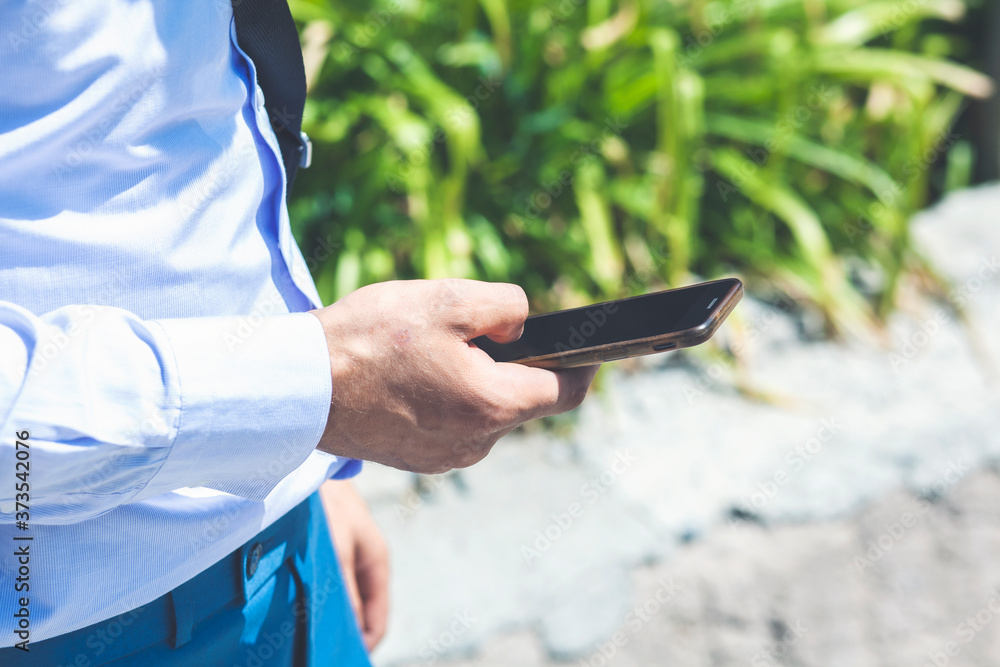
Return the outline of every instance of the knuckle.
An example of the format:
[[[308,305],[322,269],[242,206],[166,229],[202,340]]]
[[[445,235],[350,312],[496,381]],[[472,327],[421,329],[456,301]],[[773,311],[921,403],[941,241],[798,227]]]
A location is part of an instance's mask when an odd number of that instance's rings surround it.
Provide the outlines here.
[[[467,468],[477,463],[485,458],[489,453],[498,438],[489,437],[485,439],[479,439],[465,444],[455,458],[453,467],[457,469]]]
[[[443,279],[434,281],[434,288],[430,307],[434,317],[438,321],[448,323],[451,329],[463,337],[467,336],[474,323],[469,315],[472,311],[466,281],[459,279]]]
[[[436,296],[442,305],[453,307],[460,307],[467,301],[467,281],[456,278],[447,278],[434,281],[436,288]]]
[[[493,433],[509,427],[519,422],[520,412],[511,402],[508,398],[500,394],[492,392],[485,396],[482,411],[482,424],[486,433]]]
[[[500,429],[499,421],[496,415],[485,411],[480,411],[476,416],[469,421],[469,427],[467,431],[471,438],[478,439],[485,438]]]
[[[415,472],[426,475],[438,475],[446,473],[452,470],[455,467],[449,462],[445,463],[439,462],[435,462],[423,466],[418,470],[410,470],[411,472]]]
[[[484,437],[510,425],[517,417],[517,411],[504,391],[488,376],[469,378],[468,392],[470,418],[468,423],[475,437]]]
[[[502,428],[508,428],[517,425],[523,421],[521,411],[509,403],[505,403],[500,407],[496,416],[498,425]]]

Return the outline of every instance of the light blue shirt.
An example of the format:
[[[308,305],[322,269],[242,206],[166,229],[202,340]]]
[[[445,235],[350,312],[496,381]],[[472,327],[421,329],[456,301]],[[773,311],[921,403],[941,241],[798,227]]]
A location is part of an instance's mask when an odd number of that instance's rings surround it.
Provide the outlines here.
[[[249,59],[237,48],[230,1],[176,2],[169,0],[0,0],[0,275],[0,647],[19,643],[13,614],[20,597],[29,599],[31,642],[84,627],[151,601],[218,561],[317,489],[325,478],[355,474],[361,463],[316,452],[330,409],[331,377],[327,347],[320,322],[305,311],[322,305],[287,222],[283,166]],[[20,567],[14,546],[30,544],[28,591],[14,591]],[[28,457],[27,496],[16,497],[17,471],[17,457]],[[27,448],[16,451],[15,433],[27,431]],[[16,527],[19,511],[27,511],[27,531]]]

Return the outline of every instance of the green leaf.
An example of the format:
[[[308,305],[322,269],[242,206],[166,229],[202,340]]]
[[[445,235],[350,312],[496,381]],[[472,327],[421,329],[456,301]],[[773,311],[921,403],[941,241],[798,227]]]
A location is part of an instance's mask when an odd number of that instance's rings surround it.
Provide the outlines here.
[[[782,154],[803,163],[828,172],[856,184],[864,186],[877,196],[897,190],[898,186],[893,178],[877,165],[861,157],[857,157],[810,140],[798,134],[786,124],[784,130],[774,124],[725,114],[708,114],[708,133],[755,145],[765,149],[763,153],[755,153],[759,160],[766,161],[770,153]],[[804,107],[811,116],[817,112]]]

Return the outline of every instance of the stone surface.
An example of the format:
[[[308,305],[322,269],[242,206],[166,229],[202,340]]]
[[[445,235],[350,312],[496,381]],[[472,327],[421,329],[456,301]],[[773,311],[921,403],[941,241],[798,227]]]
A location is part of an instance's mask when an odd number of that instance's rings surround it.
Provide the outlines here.
[[[950,300],[966,311],[968,327],[938,304],[910,297],[890,324],[888,345],[807,340],[800,321],[781,308],[747,298],[722,334],[748,346],[739,369],[728,368],[703,350],[651,357],[639,363],[609,365],[568,438],[516,433],[503,440],[485,461],[459,474],[424,479],[418,495],[412,475],[370,465],[359,481],[390,541],[394,556],[390,634],[374,656],[379,667],[416,664],[547,665],[558,659],[593,665],[925,665],[952,640],[961,650],[947,665],[1000,664],[1000,646],[992,623],[968,636],[963,619],[988,605],[1000,579],[997,554],[1000,483],[991,468],[1000,458],[1000,264],[1000,188],[988,187],[959,194],[920,217],[914,235],[955,287]],[[755,401],[736,389],[736,381],[771,400]]]
[[[678,667],[788,665],[874,667],[932,665],[932,655],[939,664],[995,666],[1000,655],[1000,569],[995,561],[1000,539],[1000,476],[990,469],[972,473],[938,501],[923,505],[916,522],[898,532],[893,526],[922,499],[899,489],[849,518],[767,528],[749,524],[734,530],[720,529],[680,551],[670,561],[636,570],[632,576],[636,588],[632,609],[648,606],[648,615],[619,616],[618,643],[605,639],[593,652],[574,661],[579,665],[669,665]],[[463,667],[514,665],[532,667],[552,664],[536,638],[522,632],[491,640],[475,660],[448,663]],[[665,581],[674,583],[676,595],[663,605],[650,604]]]

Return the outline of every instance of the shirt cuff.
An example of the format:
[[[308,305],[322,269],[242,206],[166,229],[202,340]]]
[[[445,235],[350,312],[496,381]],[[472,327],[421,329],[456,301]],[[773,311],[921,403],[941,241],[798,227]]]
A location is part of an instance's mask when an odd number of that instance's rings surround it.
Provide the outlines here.
[[[155,321],[162,329],[174,354],[176,379],[181,403],[178,433],[168,457],[143,495],[191,486],[203,486],[259,501],[286,475],[303,463],[319,442],[329,417],[332,389],[328,347],[320,320],[310,313],[297,313],[263,318],[240,317],[169,319]]]

